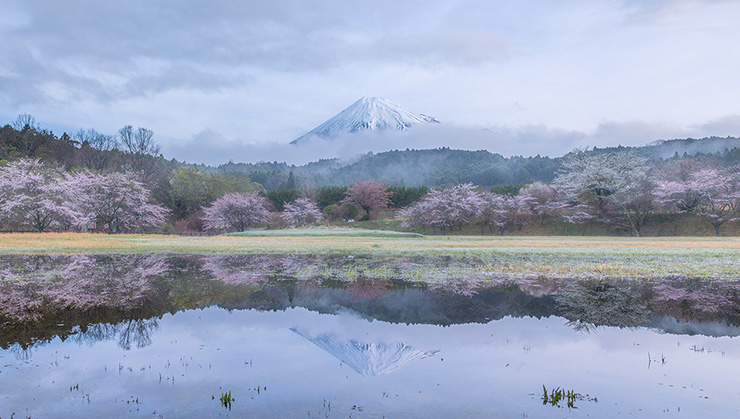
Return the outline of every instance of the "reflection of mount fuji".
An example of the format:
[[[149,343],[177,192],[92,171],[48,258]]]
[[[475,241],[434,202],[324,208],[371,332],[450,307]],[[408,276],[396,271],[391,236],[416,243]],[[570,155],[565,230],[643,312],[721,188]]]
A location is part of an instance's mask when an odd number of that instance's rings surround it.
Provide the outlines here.
[[[430,350],[424,351],[416,350],[402,342],[389,344],[381,342],[377,343],[364,343],[353,340],[344,340],[333,334],[323,334],[311,337],[307,332],[292,328],[290,330],[305,338],[338,359],[361,375],[368,376],[385,375],[395,372],[413,361],[432,356],[439,352],[438,350]]]

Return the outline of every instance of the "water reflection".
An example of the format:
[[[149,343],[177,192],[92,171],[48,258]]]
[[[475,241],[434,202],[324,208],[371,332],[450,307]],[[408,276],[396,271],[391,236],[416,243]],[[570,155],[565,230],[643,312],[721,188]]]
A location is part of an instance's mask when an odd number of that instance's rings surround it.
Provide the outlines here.
[[[646,324],[650,311],[648,307],[648,301],[643,295],[637,284],[627,283],[614,283],[594,281],[569,281],[562,285],[555,294],[554,298],[562,316],[570,320],[569,324],[577,330],[589,331],[600,325],[628,327]]]
[[[348,309],[366,318],[395,323],[447,325],[476,322],[485,323],[508,316],[564,317],[575,330],[588,331],[601,326],[658,328],[667,332],[690,329],[698,334],[737,336],[740,323],[740,300],[737,283],[686,279],[667,279],[663,281],[608,281],[586,280],[572,281],[525,278],[486,278],[472,274],[476,261],[457,261],[447,258],[355,258],[327,255],[262,255],[164,256],[123,255],[23,256],[0,256],[0,345],[5,348],[17,344],[23,348],[58,337],[82,341],[116,340],[123,349],[150,345],[159,318],[164,314],[214,305],[228,309],[284,310],[291,307],[302,307],[321,313],[335,313]],[[415,277],[427,279],[423,281],[410,281]],[[358,341],[358,346],[372,343]]]
[[[411,362],[435,355],[440,350],[416,350],[406,343],[400,342],[393,343],[379,342],[362,342],[355,339],[341,338],[335,333],[324,333],[313,335],[306,331],[293,327],[290,330],[306,339],[341,361],[359,374],[373,376],[390,374],[400,369]]]

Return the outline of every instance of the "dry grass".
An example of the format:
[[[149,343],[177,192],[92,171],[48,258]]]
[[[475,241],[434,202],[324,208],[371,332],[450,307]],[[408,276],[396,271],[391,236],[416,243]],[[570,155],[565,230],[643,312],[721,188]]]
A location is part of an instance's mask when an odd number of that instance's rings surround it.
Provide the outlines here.
[[[0,234],[0,254],[144,253],[183,254],[351,254],[383,257],[420,255],[429,257],[448,256],[455,258],[464,269],[483,270],[491,276],[594,277],[651,278],[679,276],[739,280],[740,276],[740,238],[686,237],[657,238],[527,237],[439,236],[420,238],[336,236],[321,236],[314,233],[306,236],[237,237],[233,236],[191,237],[155,235],[118,235],[63,233],[34,233]]]

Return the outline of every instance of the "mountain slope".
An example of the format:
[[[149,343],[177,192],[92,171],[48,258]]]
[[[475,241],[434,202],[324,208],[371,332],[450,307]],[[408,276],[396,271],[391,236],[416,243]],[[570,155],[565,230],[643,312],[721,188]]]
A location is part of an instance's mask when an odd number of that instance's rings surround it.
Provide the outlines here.
[[[291,144],[298,144],[306,142],[313,137],[330,138],[349,133],[368,130],[378,131],[389,130],[405,130],[416,124],[439,123],[435,118],[425,115],[411,112],[390,100],[374,97],[363,97],[338,114],[302,136],[291,142]]]

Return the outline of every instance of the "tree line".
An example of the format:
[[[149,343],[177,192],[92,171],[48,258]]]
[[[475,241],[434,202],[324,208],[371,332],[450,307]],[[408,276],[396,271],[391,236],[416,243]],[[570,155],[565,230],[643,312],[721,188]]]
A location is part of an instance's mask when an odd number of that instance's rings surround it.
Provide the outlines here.
[[[565,223],[580,224],[589,221],[628,227],[635,236],[640,236],[645,222],[651,214],[692,214],[705,220],[719,237],[721,226],[728,222],[740,220],[740,165],[724,166],[717,159],[680,157],[666,161],[652,162],[632,149],[609,154],[577,150],[565,156],[561,167],[552,183],[535,182],[524,187],[515,196],[484,191],[470,183],[444,188],[436,188],[418,202],[400,211],[399,215],[407,227],[415,226],[437,228],[444,233],[467,224],[476,224],[501,234],[510,229],[520,229],[531,220],[547,218]]]
[[[614,150],[577,150],[561,158],[505,158],[490,153],[443,149],[394,151],[364,156],[343,173],[334,160],[324,160],[299,167],[278,163],[228,164],[213,168],[164,159],[150,129],[124,126],[113,136],[90,129],[59,137],[39,127],[32,116],[25,114],[0,129],[0,230],[50,230],[91,229],[114,232],[159,229],[166,231],[202,231],[208,229],[240,229],[241,224],[215,223],[212,207],[225,201],[260,203],[271,216],[244,224],[279,226],[375,218],[385,209],[398,209],[407,227],[437,228],[443,233],[473,222],[489,232],[504,233],[537,219],[579,224],[589,221],[628,227],[638,236],[650,214],[693,214],[707,220],[719,236],[721,225],[739,218],[736,197],[740,148],[709,155],[675,155],[669,159],[647,159],[645,151],[621,147]],[[414,172],[419,166],[438,171],[434,182],[417,186],[394,185],[390,179],[354,178],[354,186],[322,185],[314,174],[360,173],[364,170],[380,172],[390,167],[400,171],[405,164],[407,172]],[[538,166],[543,180],[494,184],[480,173],[511,171],[515,162]],[[383,197],[368,204],[358,197],[369,190]],[[508,175],[508,179],[533,179]],[[457,182],[475,177],[478,181]]]

